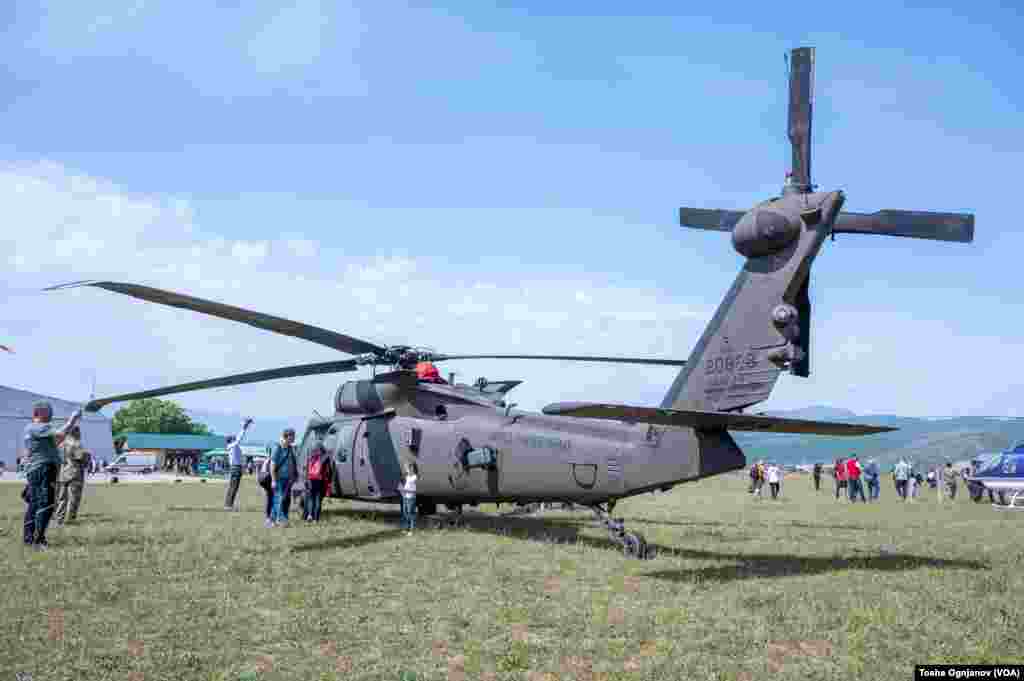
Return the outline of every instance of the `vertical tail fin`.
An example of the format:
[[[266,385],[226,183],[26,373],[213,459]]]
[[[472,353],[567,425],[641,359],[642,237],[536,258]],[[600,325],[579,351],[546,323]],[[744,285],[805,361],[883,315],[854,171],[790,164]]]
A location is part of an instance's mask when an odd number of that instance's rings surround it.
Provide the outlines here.
[[[780,373],[786,368],[805,376],[807,372],[807,334],[809,330],[809,304],[807,286],[810,267],[842,206],[842,192],[825,193],[793,193],[757,206],[738,221],[733,232],[734,244],[747,260],[661,404],[662,408],[725,411],[750,406],[768,398]]]

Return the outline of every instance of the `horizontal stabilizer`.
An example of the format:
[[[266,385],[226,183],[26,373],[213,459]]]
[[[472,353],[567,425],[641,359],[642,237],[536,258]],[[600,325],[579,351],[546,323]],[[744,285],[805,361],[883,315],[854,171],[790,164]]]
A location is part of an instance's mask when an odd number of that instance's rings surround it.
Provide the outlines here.
[[[849,233],[895,236],[966,243],[972,242],[974,234],[974,214],[968,214],[897,210],[886,209],[870,213],[843,212],[839,216],[832,230],[834,234]]]
[[[687,227],[717,231],[731,231],[744,214],[744,211],[711,209],[689,208],[680,208],[680,224]]]
[[[857,436],[892,431],[896,428],[887,427],[751,415],[728,412],[679,410],[621,405],[577,402],[548,404],[542,412],[549,415],[604,419],[713,430],[722,429],[742,431],[813,434],[840,436]]]
[[[456,360],[479,359],[509,359],[576,361],[603,363],[621,363],[647,365],[682,366],[686,364],[686,360],[647,358],[639,358],[596,356],[558,355],[525,355],[503,354],[481,355],[453,355],[438,354],[430,356],[430,360],[434,362]]]

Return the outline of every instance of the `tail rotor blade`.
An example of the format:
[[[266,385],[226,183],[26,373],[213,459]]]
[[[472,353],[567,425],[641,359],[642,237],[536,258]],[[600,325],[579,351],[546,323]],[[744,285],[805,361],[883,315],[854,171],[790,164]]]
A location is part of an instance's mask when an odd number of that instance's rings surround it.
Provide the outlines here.
[[[814,48],[805,47],[793,49],[790,56],[789,106],[788,119],[788,135],[792,148],[792,183],[801,191],[811,191],[811,137],[814,58]]]
[[[691,208],[682,207],[680,211],[680,224],[687,227],[715,231],[731,231],[744,214],[743,211]]]
[[[870,213],[841,212],[833,227],[833,233],[869,234],[895,236],[965,243],[972,243],[974,234],[974,214],[895,210],[888,209]]]

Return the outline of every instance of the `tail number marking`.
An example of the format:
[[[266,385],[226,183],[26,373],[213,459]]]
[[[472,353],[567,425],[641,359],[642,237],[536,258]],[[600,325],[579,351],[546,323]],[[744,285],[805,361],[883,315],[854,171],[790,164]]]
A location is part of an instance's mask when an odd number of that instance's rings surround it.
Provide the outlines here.
[[[705,374],[731,373],[740,368],[751,369],[757,365],[757,358],[754,352],[747,352],[746,354],[740,353],[730,354],[706,359],[704,363]]]

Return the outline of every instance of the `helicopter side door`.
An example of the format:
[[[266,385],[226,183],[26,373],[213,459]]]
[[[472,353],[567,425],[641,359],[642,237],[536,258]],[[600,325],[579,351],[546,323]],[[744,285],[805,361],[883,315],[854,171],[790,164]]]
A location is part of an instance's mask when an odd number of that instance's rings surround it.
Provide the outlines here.
[[[353,451],[353,477],[355,485],[356,496],[375,499],[398,497],[402,479],[399,455],[390,429],[394,415],[392,412],[363,419],[356,430]]]
[[[353,471],[353,451],[355,436],[359,421],[352,421],[333,422],[323,435],[322,443],[333,464],[332,468],[334,477],[332,488],[332,497],[350,497],[356,495],[356,486]]]

